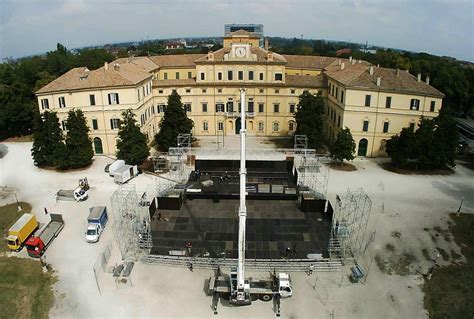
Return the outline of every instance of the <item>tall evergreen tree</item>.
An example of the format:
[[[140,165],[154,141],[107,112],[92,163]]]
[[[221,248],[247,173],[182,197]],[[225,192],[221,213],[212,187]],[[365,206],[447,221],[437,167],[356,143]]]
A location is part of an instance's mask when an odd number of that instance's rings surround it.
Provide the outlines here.
[[[339,130],[336,140],[331,146],[330,150],[331,156],[334,160],[341,162],[345,159],[346,160],[353,160],[356,146],[356,144],[352,136],[350,129],[346,127],[346,128]]]
[[[398,166],[403,166],[407,164],[409,159],[416,157],[416,146],[414,133],[411,128],[403,128],[399,135],[395,135],[390,138],[387,142],[386,147],[386,152],[389,157],[391,157],[391,161]]]
[[[63,138],[61,129],[59,124],[59,120],[55,112],[46,111],[41,115],[37,114],[35,117],[35,129],[34,140],[32,150],[32,154],[35,164],[40,167],[45,166],[55,166],[56,162],[57,149],[63,144]]]
[[[440,111],[439,116],[435,120],[437,128],[434,135],[434,142],[436,151],[433,158],[434,166],[439,167],[446,165],[451,167],[455,167],[456,150],[459,143],[459,137],[457,127],[457,125],[452,116],[452,112],[450,109],[443,107]]]
[[[67,155],[67,159],[58,159],[66,161],[69,168],[80,168],[89,165],[92,161],[93,154],[92,142],[88,134],[89,130],[83,112],[80,110],[69,110],[66,126],[67,130],[66,145],[67,152],[60,150],[58,154]]]
[[[160,149],[167,150],[171,147],[177,146],[177,134],[184,133],[190,134],[194,123],[188,117],[181,101],[181,97],[177,92],[173,92],[168,98],[168,104],[164,113],[164,116],[160,123],[160,131],[155,135],[155,139]]]
[[[150,154],[146,135],[142,133],[137,125],[137,121],[135,119],[135,115],[130,108],[122,113],[122,117],[118,134],[119,138],[117,145],[117,158],[122,159],[127,163],[133,165],[140,165]]]
[[[298,99],[300,99],[295,116],[297,127],[295,135],[306,135],[308,139],[308,147],[313,148],[317,148],[323,146],[324,141],[323,124],[323,118],[325,103],[323,98],[320,94],[314,95],[305,90]]]

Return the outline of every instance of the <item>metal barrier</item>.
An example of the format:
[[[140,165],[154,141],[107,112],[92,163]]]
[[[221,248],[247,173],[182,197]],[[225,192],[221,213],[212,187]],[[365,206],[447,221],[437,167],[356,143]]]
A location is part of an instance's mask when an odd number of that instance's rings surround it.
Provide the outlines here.
[[[321,260],[295,259],[284,260],[280,259],[276,260],[272,259],[250,260],[245,260],[245,268],[251,270],[262,270],[295,271],[302,271],[306,272],[310,270],[310,268],[315,271],[338,271],[343,265],[342,261],[338,259],[330,259],[326,258]],[[141,262],[152,264],[159,264],[189,267],[190,263],[192,264],[193,268],[214,269],[220,268],[221,269],[229,269],[237,264],[237,259],[206,258],[200,257],[181,257],[158,255],[146,255],[141,258]]]

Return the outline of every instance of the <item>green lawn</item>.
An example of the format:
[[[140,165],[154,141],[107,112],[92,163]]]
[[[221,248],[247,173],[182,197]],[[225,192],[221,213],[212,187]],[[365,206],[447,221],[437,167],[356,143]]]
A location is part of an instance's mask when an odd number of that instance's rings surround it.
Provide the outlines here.
[[[48,318],[49,309],[53,306],[54,298],[52,288],[55,278],[51,272],[43,273],[39,260],[27,258],[21,258],[0,256],[0,318]],[[13,204],[0,207],[0,230],[5,233],[8,229],[23,213],[31,211],[31,206],[26,203],[22,203],[23,212],[17,212],[17,205]],[[0,252],[4,252],[8,250],[5,243],[2,241]]]
[[[466,214],[462,214],[457,218],[454,213],[450,215],[455,223],[449,228],[456,242],[461,248],[462,253],[467,259],[467,263],[452,265],[445,267],[436,268],[431,279],[426,281],[424,287],[425,297],[424,301],[425,307],[429,312],[431,318],[472,318],[474,311],[474,215]]]

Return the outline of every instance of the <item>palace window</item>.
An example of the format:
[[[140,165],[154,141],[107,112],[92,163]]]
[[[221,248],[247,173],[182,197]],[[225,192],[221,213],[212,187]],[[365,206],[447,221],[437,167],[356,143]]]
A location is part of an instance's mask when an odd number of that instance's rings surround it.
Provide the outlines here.
[[[386,120],[383,124],[383,133],[387,133],[389,129],[389,122],[387,121]]]
[[[363,125],[363,129],[361,129],[365,132],[369,131],[368,130],[369,125],[369,121],[368,120],[364,120]]]
[[[295,89],[291,89],[290,93],[291,91],[291,94],[295,94]]]
[[[275,73],[275,81],[282,81],[282,73]]]
[[[259,132],[263,132],[264,130],[264,124],[263,122],[259,122],[258,125],[258,130]]]
[[[410,109],[413,110],[419,110],[420,100],[418,99],[411,99],[410,104]]]
[[[391,96],[387,96],[386,98],[386,102],[385,107],[387,108],[391,108],[391,104],[392,98]]]
[[[95,99],[95,95],[91,94],[90,96],[89,94],[90,101],[90,105],[92,106],[96,105]]]
[[[59,104],[59,108],[63,108],[66,107],[65,100],[66,99],[62,96],[58,98]]]
[[[274,107],[274,113],[279,113],[279,104],[275,104],[273,105]]]
[[[208,111],[207,108],[207,103],[202,103],[202,112],[205,113]]]
[[[65,131],[67,129],[67,125],[66,121],[62,120],[64,121],[61,121],[62,130]]]
[[[116,118],[112,118],[111,120],[110,118],[110,123],[111,129],[118,129],[120,126],[120,119]]]
[[[163,113],[165,112],[165,108],[167,106],[164,104],[159,104],[158,106],[157,104],[157,109],[158,113]]]
[[[273,132],[278,132],[279,130],[279,122],[273,122],[272,128]]]
[[[365,98],[365,106],[370,107],[371,101],[371,95],[366,95]]]
[[[207,93],[207,89],[202,89],[202,93]]]
[[[344,99],[344,92],[345,91],[341,90],[341,95],[340,102],[343,103]]]
[[[264,93],[264,89],[259,89],[259,93]]]
[[[94,130],[98,130],[98,123],[97,119],[92,119],[92,126]]]
[[[264,80],[264,73],[259,73],[259,80],[262,81]]]
[[[249,101],[248,104],[248,112],[253,113],[254,111],[254,103],[253,101]]]
[[[290,113],[295,113],[295,104],[291,104],[290,103],[289,108]]]
[[[222,72],[218,72],[217,76],[218,74],[218,80],[221,81],[222,79]]]
[[[175,75],[175,76],[178,81],[180,77],[179,72],[176,72]]]
[[[203,122],[203,131],[208,131],[208,122]]]
[[[167,80],[168,79],[168,75],[167,72],[164,72],[163,76],[164,80]]]
[[[435,112],[435,101],[431,101],[430,106],[430,112]]]
[[[191,89],[189,88],[188,88],[184,91],[187,93],[191,93]]]
[[[223,131],[224,127],[224,123],[222,122],[218,122],[218,129],[219,131]]]
[[[192,72],[188,72],[188,79],[192,79]]]
[[[47,99],[41,99],[41,106],[43,110],[45,109],[49,109],[49,100]]]
[[[263,113],[264,111],[264,103],[259,103],[258,106],[258,111],[259,113]]]
[[[108,95],[108,99],[109,105],[114,105],[119,104],[119,94],[117,93],[109,93]]]
[[[227,79],[229,80],[233,80],[233,71],[231,70],[229,70],[227,75]]]
[[[276,89],[274,90],[275,94],[277,94],[281,91],[278,89]]]
[[[220,88],[218,89],[217,90],[218,93],[222,93],[222,89]]]
[[[249,71],[248,74],[248,79],[252,81],[253,79],[254,81],[254,71]]]
[[[200,78],[201,80],[205,80],[205,73],[203,72],[200,73]]]
[[[238,80],[243,80],[243,71],[238,71]]]
[[[216,112],[224,112],[224,104],[222,103],[216,103]]]
[[[191,112],[191,103],[184,103],[184,108],[186,112]]]

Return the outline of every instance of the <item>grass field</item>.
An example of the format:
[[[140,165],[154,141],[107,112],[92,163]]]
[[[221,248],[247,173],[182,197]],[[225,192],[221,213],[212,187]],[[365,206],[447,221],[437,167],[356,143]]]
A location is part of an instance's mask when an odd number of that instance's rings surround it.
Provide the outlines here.
[[[54,298],[52,288],[55,278],[51,272],[43,273],[40,261],[28,258],[5,257],[0,255],[0,318],[47,318],[50,309],[53,304]],[[26,203],[22,203],[23,212],[17,212],[17,203],[0,207],[0,228],[4,234],[10,226],[25,212],[31,212],[31,206]],[[0,252],[4,252],[8,250],[5,243],[1,242]]]
[[[466,257],[467,262],[463,264],[455,264],[445,267],[435,268],[431,279],[426,281],[424,287],[425,297],[424,301],[425,307],[429,312],[431,318],[473,318],[474,310],[474,215],[466,214],[462,214],[457,218],[454,213],[450,215],[455,223],[449,228],[456,242],[461,248],[462,254]]]

